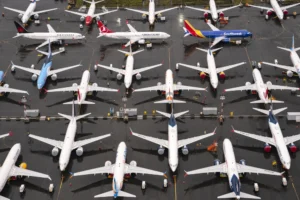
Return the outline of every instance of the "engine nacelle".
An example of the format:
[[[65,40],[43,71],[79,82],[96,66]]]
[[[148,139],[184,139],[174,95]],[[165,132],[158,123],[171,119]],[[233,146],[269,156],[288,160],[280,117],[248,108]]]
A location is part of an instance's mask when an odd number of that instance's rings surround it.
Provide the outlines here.
[[[145,44],[145,39],[140,39],[139,41],[138,39],[138,44]]]
[[[35,74],[33,74],[31,78],[33,80],[31,81],[36,81],[38,76]]]
[[[98,84],[97,83],[93,83],[92,86],[94,87],[98,87]]]
[[[246,82],[245,85],[248,86],[252,84],[250,82]]]
[[[111,161],[106,161],[105,164],[106,168],[107,166],[111,166],[112,162],[111,164]]]
[[[215,159],[214,161],[214,165],[220,165],[221,163],[219,159]]]
[[[15,68],[13,64],[11,67],[11,72],[15,72]]]
[[[5,88],[9,88],[9,84],[4,84],[3,87]]]
[[[261,9],[260,12],[262,15],[264,13],[264,9]]]
[[[122,78],[122,74],[118,73],[117,76],[117,80],[121,80]]]
[[[78,147],[76,150],[76,155],[78,156],[82,156],[83,154],[83,148],[82,147]]]
[[[189,151],[186,145],[183,147],[182,148],[182,154],[184,155],[188,155]]]
[[[245,159],[242,159],[238,162],[242,165],[246,165],[246,163]]]
[[[22,19],[23,15],[24,14],[19,14],[18,17],[20,19]]]
[[[145,19],[147,18],[147,15],[146,14],[142,14],[142,18]]]
[[[283,10],[284,17],[285,16],[289,15],[288,14],[288,11],[287,10]]]
[[[220,80],[221,79],[225,79],[225,77],[226,77],[224,72],[220,72],[219,75]]]
[[[137,74],[136,75],[136,79],[139,80],[142,78],[141,74],[139,73]]]
[[[131,166],[136,167],[137,166],[137,162],[133,160],[129,163],[130,165]],[[132,173],[130,174],[124,176],[126,177],[135,177],[136,175],[136,173]]]
[[[220,12],[219,15],[220,18],[224,18],[224,16],[225,16],[223,12]]]
[[[289,70],[286,72],[286,73],[288,77],[292,77],[293,76],[293,72]]]
[[[269,10],[268,12],[267,10],[267,15],[270,16],[273,14],[273,11]]]
[[[35,68],[34,64],[32,64],[30,68],[33,69]]]
[[[225,38],[222,40],[223,41],[221,42],[228,43],[232,40],[229,38]]]
[[[161,95],[163,93],[159,90],[157,90],[158,95]],[[162,83],[160,82],[158,82],[157,85],[158,86],[162,85]]]
[[[268,85],[272,85],[271,81],[267,81],[266,84]]]
[[[206,11],[204,14],[204,18],[206,19],[210,16],[209,15]]]
[[[51,75],[52,82],[53,81],[57,80],[57,74],[55,74]]]
[[[177,82],[177,85],[182,85],[182,83],[181,82]]]
[[[101,20],[100,16],[96,16],[96,20],[99,21]]]
[[[265,143],[264,147],[264,151],[267,153],[271,152],[272,147],[270,147],[272,146],[267,143]]]
[[[73,83],[72,85],[73,87],[77,87],[79,85],[77,83]]]
[[[160,146],[158,150],[158,154],[161,155],[163,155],[165,151],[165,148],[162,146]]]
[[[291,143],[289,146],[289,150],[293,153],[297,152],[297,147],[298,146],[294,145],[294,143]]]
[[[52,150],[51,154],[53,155],[51,156],[55,156],[54,157],[58,155],[59,151],[60,150],[56,147],[55,146]]]
[[[200,77],[201,79],[205,79],[206,77],[206,73],[204,72],[200,72]]]
[[[85,19],[85,17],[83,16],[82,17],[81,15],[80,20],[82,23]]]
[[[34,19],[37,20],[39,19],[39,15],[38,14],[34,14]]]

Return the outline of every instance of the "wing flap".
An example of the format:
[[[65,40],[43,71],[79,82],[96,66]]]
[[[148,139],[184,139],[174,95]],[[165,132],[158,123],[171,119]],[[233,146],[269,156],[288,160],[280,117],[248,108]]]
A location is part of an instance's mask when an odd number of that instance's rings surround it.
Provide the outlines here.
[[[260,174],[271,175],[280,176],[283,174],[281,173],[265,169],[255,167],[244,165],[237,163],[236,162],[238,172],[241,173],[251,173]]]
[[[181,63],[177,63],[178,65],[188,68],[198,71],[201,71],[206,73],[209,74],[209,70],[206,68],[199,67],[186,64]]]
[[[145,174],[154,175],[163,176],[164,174],[164,173],[153,170],[148,169],[136,166],[132,166],[128,164],[125,164],[126,167],[125,171],[126,169],[126,173],[132,174],[131,173],[141,174]]]
[[[88,91],[90,92],[94,91],[98,91],[105,92],[103,91],[110,92],[116,92],[120,91],[117,89],[113,89],[102,87],[94,86],[90,85],[88,87]]]
[[[191,171],[186,171],[184,172],[188,175],[200,174],[207,173],[207,174],[210,173],[218,173],[216,172],[223,173],[227,173],[227,164],[223,163],[221,164],[212,166],[199,169]]]
[[[72,150],[77,149],[75,148],[81,147],[88,144],[98,141],[111,136],[111,134],[107,134],[105,135],[96,137],[83,140],[77,141],[73,143]]]
[[[246,62],[240,62],[242,63],[232,64],[234,65],[229,65],[224,67],[216,68],[216,73],[219,73],[233,68],[246,64]]]
[[[165,85],[164,84],[162,85],[152,86],[150,87],[142,88],[134,90],[133,92],[149,91],[159,91],[157,90],[165,91]]]
[[[63,143],[62,141],[55,140],[42,137],[30,134],[29,137],[35,139],[39,141],[50,145],[54,147],[56,147],[60,149],[62,149]]]
[[[288,145],[292,143],[300,140],[300,134],[296,135],[295,135],[287,137],[284,138],[285,144]]]
[[[51,75],[59,73],[65,71],[75,68],[82,66],[81,64],[76,64],[78,65],[75,65],[67,67],[54,70],[52,70],[48,72],[48,76],[52,76]]]
[[[73,176],[77,176],[90,175],[103,174],[108,173],[112,174],[113,173],[115,164],[113,164],[109,166],[105,166],[97,168],[92,169],[79,172],[73,174]]]
[[[125,75],[125,70],[111,67],[99,64],[97,64],[98,67],[106,69],[119,73],[123,75]]]
[[[206,138],[214,135],[215,134],[215,130],[216,130],[215,128],[214,132],[203,135],[190,138],[181,140],[178,141],[178,148],[180,148],[186,145],[193,143],[197,141],[202,140]]]
[[[47,179],[51,180],[50,176],[45,174],[29,170],[21,168],[14,166],[13,167],[10,173],[10,176],[23,176],[32,177],[30,176],[34,177],[43,178],[49,178]]]
[[[150,66],[138,69],[134,69],[133,71],[133,75],[146,71],[157,67],[162,66],[162,64],[158,64],[156,65]]]
[[[186,90],[190,91],[188,90],[202,91],[206,91],[207,88],[201,88],[197,87],[187,86],[182,85],[174,84],[174,90]]]
[[[283,65],[275,64],[267,62],[261,62],[266,65],[272,66],[286,70],[287,70],[297,73],[296,69],[293,67]]]
[[[249,133],[240,131],[233,129],[232,131],[235,133],[251,138],[257,140],[261,141],[265,143],[272,144],[270,145],[275,145],[275,142],[273,138],[262,136]]]
[[[168,146],[168,141],[166,140],[156,138],[148,136],[147,136],[137,133],[134,132],[130,129],[132,135],[133,135],[140,138],[156,144],[157,144],[166,148],[170,148]]]
[[[256,84],[253,84],[249,85],[243,86],[227,89],[223,90],[226,92],[234,91],[238,91],[253,90],[257,90]]]

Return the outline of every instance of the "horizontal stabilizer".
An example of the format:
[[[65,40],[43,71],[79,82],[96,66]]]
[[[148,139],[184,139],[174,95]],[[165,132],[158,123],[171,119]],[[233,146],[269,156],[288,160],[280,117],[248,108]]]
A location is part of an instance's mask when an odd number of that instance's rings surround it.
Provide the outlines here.
[[[113,192],[115,191],[108,191],[110,192],[103,193],[99,195],[94,196],[94,198],[109,197],[115,197],[115,195],[117,195],[117,197],[136,197],[136,196],[129,193],[123,192],[125,191],[120,191],[116,194],[116,193]]]
[[[287,107],[283,107],[285,108],[276,109],[271,112],[275,115],[287,109]],[[264,114],[269,115],[269,110],[260,109],[256,108],[252,108],[255,110]]]
[[[219,47],[221,48],[211,49],[210,50],[211,52],[215,52],[223,48],[224,47]],[[204,52],[208,52],[208,50],[200,48],[196,48],[196,49]]]
[[[280,103],[284,103],[284,101],[272,100],[272,102],[271,101],[270,99],[268,102],[269,103]],[[254,101],[250,102],[251,104],[260,103],[266,103],[262,100],[256,100],[258,101]]]
[[[279,47],[277,47],[277,48],[287,51],[291,52],[292,50],[287,48]]]
[[[176,100],[172,99],[174,100],[164,100],[153,102],[156,104],[160,104],[167,103],[171,104],[172,103],[186,103],[186,101]]]
[[[96,104],[94,102],[84,101],[83,100],[81,104],[91,104],[89,105],[94,104]],[[73,102],[73,101],[69,101],[71,102],[66,102],[62,104],[68,105],[66,104],[73,104]],[[77,100],[75,101],[74,102],[74,104],[79,104]]]

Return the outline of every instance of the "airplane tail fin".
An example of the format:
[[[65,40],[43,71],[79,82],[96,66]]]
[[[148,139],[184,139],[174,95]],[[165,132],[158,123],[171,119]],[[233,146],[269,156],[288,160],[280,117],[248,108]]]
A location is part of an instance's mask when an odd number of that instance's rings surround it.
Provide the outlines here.
[[[172,99],[174,100],[170,100],[172,101],[165,99],[167,100],[163,100],[154,102],[156,104],[170,103],[186,103],[186,101],[176,100]]]
[[[14,23],[18,32],[19,33],[30,33],[28,30],[19,23],[16,21],[14,21]],[[20,34],[17,34],[18,35],[14,37],[16,37]]]
[[[238,196],[233,192],[229,193],[216,197],[219,199],[223,199],[234,198],[238,199],[242,198],[255,199],[261,199],[260,197],[252,195],[246,193],[240,192],[240,196]]]
[[[94,102],[84,101],[83,100],[81,104],[90,104],[88,105],[96,104]],[[69,101],[71,102],[67,102],[63,103],[64,105],[73,104],[73,101]],[[74,104],[78,104],[80,103],[76,100],[75,99]]]
[[[270,110],[271,110],[274,115],[275,115],[287,109],[287,107],[282,108],[274,110],[273,110],[271,106],[271,109],[269,110],[267,110],[256,108],[252,108],[255,110],[264,114],[269,115]]]
[[[103,33],[113,33],[113,31],[112,31],[105,26],[101,21],[100,19],[98,22],[97,22],[100,34],[101,35]]]
[[[258,100],[250,102],[251,104],[262,103],[266,103],[262,100]],[[272,100],[272,103],[284,103],[284,101]],[[271,103],[271,100],[268,100],[268,103]]]
[[[196,32],[197,30],[187,21],[189,20],[185,20],[184,23],[184,28],[185,26],[184,30],[188,32],[185,33],[185,35],[188,33],[193,36],[197,36]]]
[[[193,35],[191,34],[190,33],[185,27],[184,27],[183,26],[184,33],[184,37],[191,36]]]
[[[119,191],[116,193],[113,191],[109,191],[95,196],[94,197],[94,198],[109,197],[115,197],[113,198],[122,197],[131,197],[135,198],[137,196],[123,191]]]

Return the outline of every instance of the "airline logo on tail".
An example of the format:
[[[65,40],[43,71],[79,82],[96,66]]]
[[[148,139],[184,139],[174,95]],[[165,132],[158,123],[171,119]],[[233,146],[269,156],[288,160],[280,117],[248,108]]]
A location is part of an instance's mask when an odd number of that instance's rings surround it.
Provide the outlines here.
[[[268,96],[268,91],[269,93],[268,89],[269,88],[267,88],[264,94],[264,96],[267,100]]]
[[[99,19],[98,24],[98,26],[100,33],[113,33],[113,31],[112,31],[106,27],[105,26]]]
[[[189,34],[196,37],[205,38],[205,37],[200,30],[195,29],[186,19],[184,22],[184,26],[186,27],[183,28],[185,32],[185,36],[184,34],[185,37]]]
[[[78,97],[78,101],[80,101],[81,97],[80,90],[78,89],[77,93]]]
[[[14,22],[14,23],[17,29],[18,33],[28,33],[28,32],[22,25],[15,21]]]

